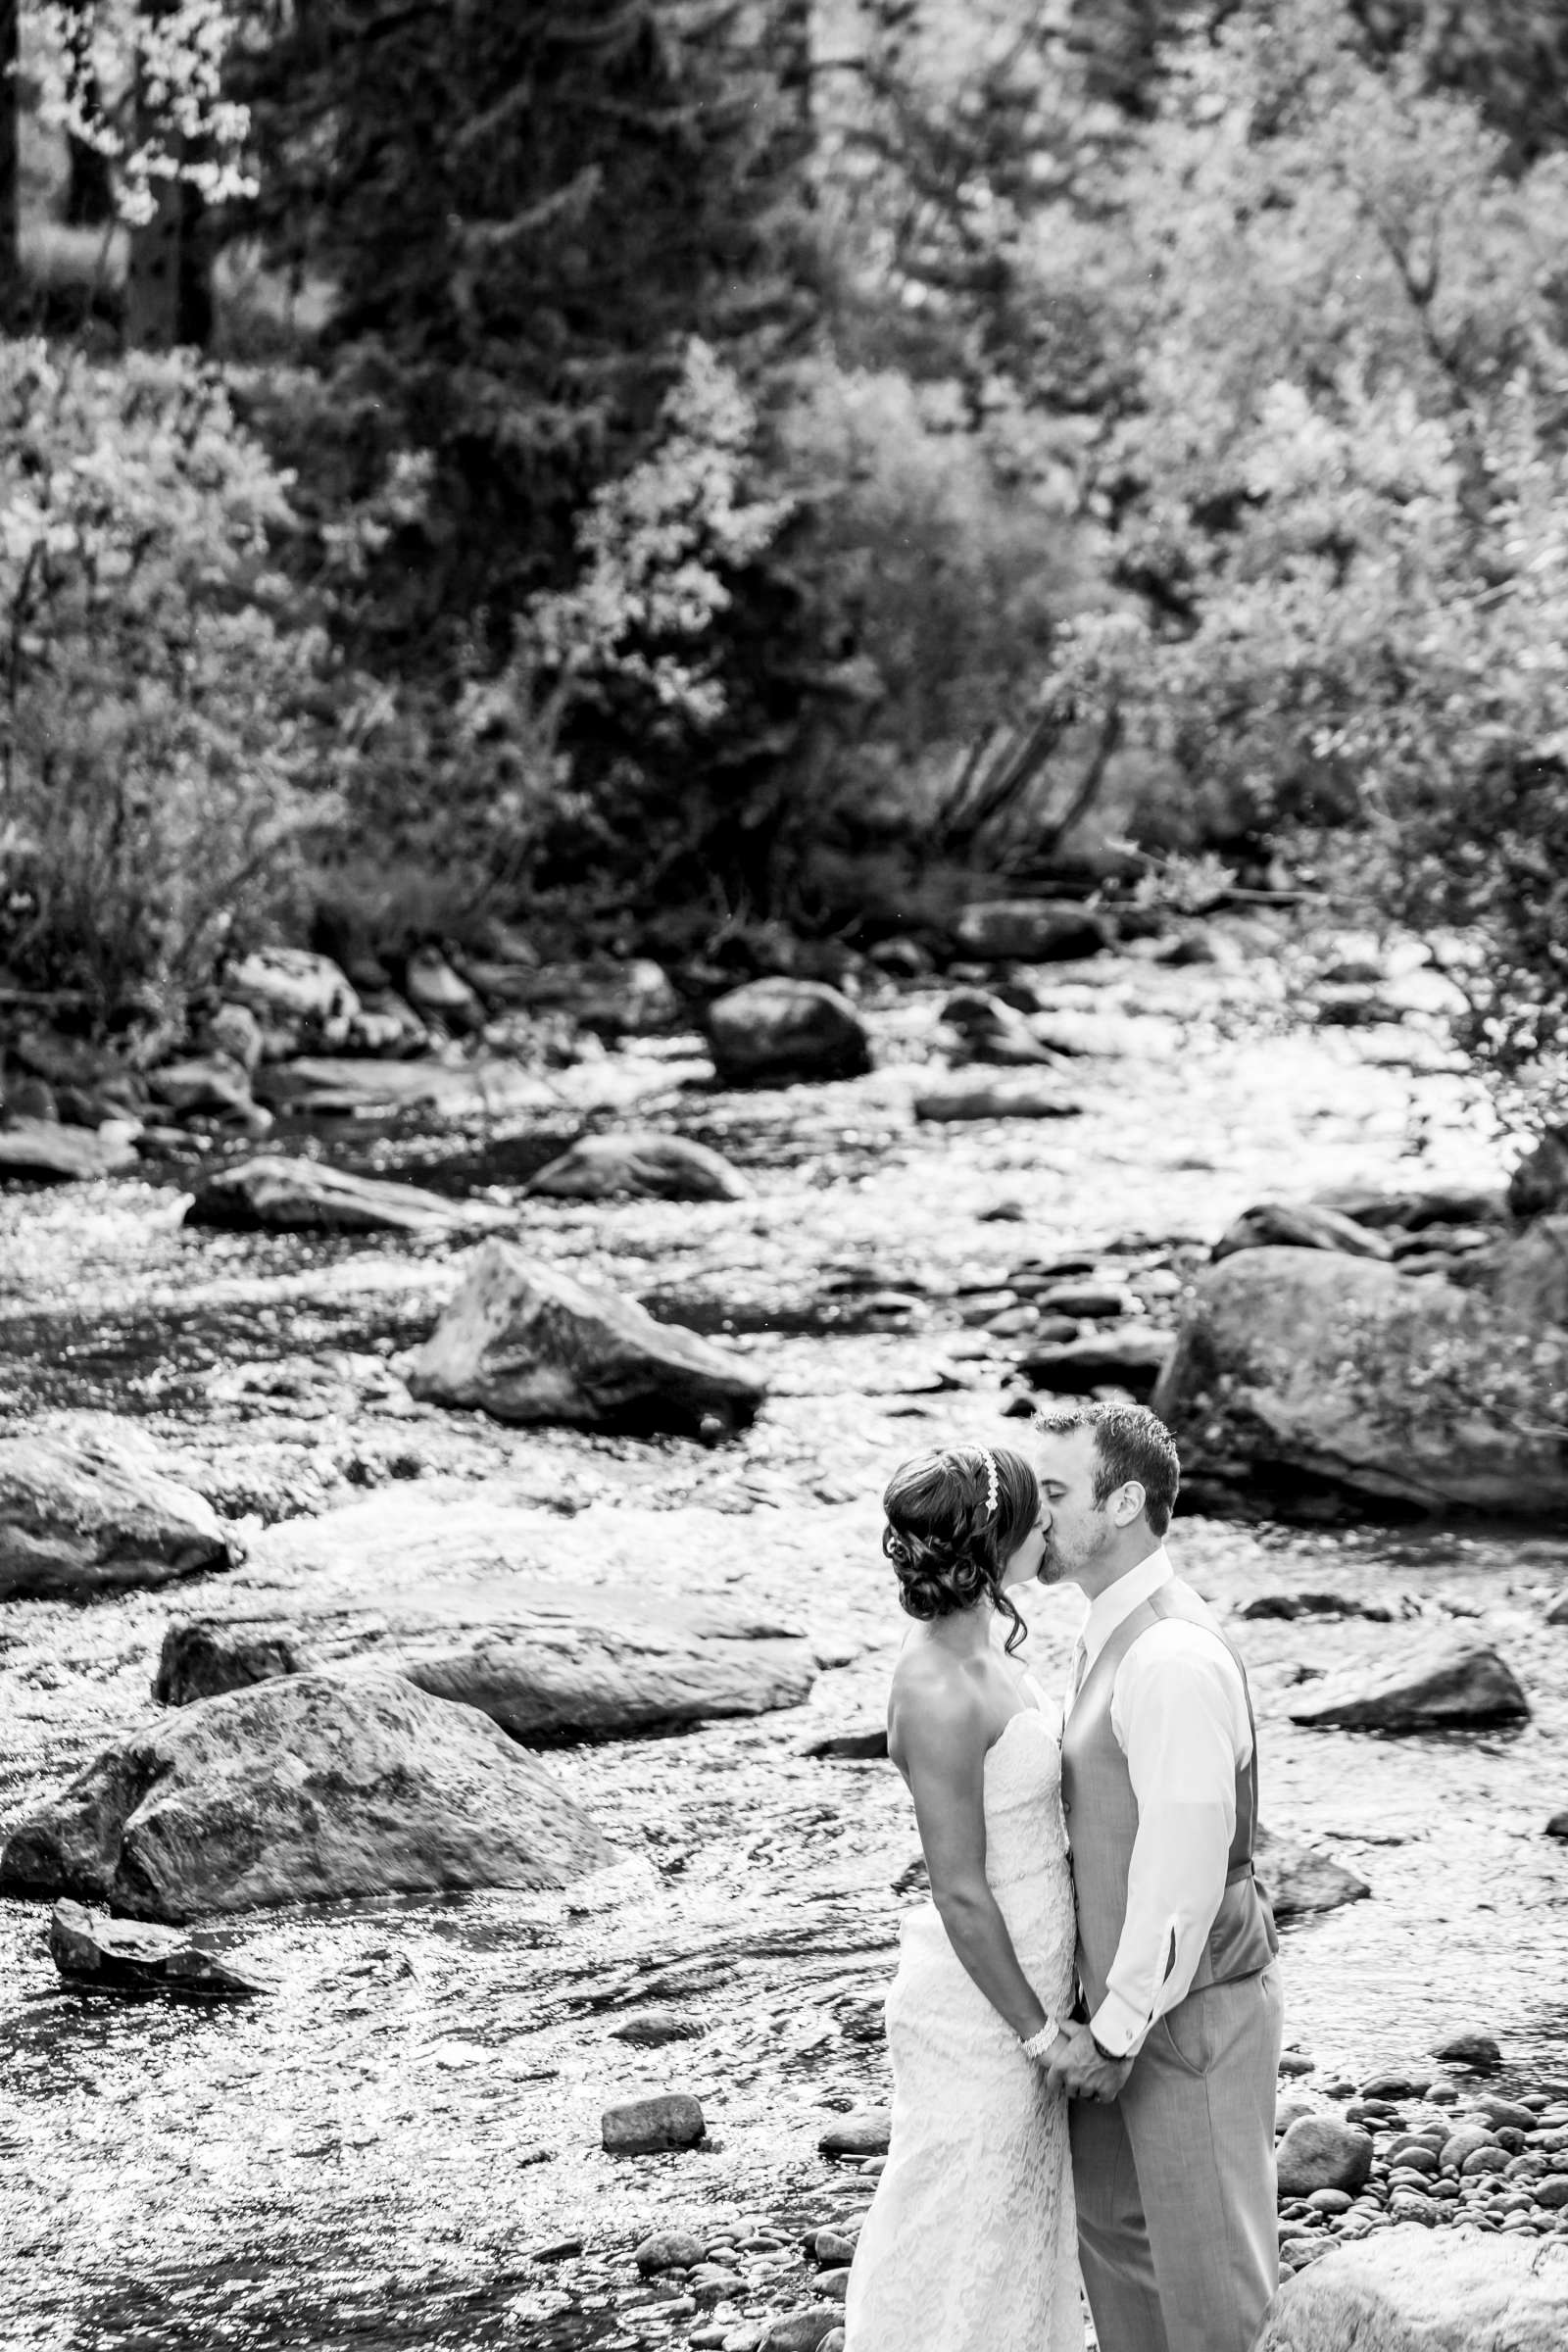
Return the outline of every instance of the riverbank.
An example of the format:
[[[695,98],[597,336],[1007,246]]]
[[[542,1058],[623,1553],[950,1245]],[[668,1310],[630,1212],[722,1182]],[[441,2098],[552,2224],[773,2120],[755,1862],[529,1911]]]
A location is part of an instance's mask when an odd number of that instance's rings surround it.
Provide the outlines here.
[[[20,2345],[666,2343],[713,2322],[635,2283],[630,2250],[656,2227],[756,2227],[730,2333],[810,2295],[794,2232],[863,2205],[868,2183],[818,2152],[827,2120],[886,2096],[876,2010],[891,1966],[913,1822],[889,1765],[808,1756],[810,1735],[875,1718],[901,1629],[877,1547],[876,1493],[900,1455],[957,1431],[1006,1443],[1024,1336],[1004,1328],[1020,1268],[1079,1259],[1121,1276],[1153,1320],[1174,1318],[1182,1280],[1250,1200],[1356,1184],[1497,1183],[1499,1146],[1426,1038],[1402,1064],[1371,1030],[1256,1028],[1264,967],[1167,967],[1125,954],[1052,971],[1061,1009],[1115,1021],[1115,1045],[1073,1063],[1074,1119],[933,1125],[910,1112],[941,1050],[938,987],[888,988],[862,1005],[878,1054],[870,1076],[757,1093],[719,1091],[696,1037],[635,1040],[552,1077],[558,1107],[443,1126],[284,1123],[274,1143],[489,1202],[538,1256],[602,1278],[735,1348],[770,1392],[754,1427],[727,1445],[515,1430],[414,1400],[403,1374],[459,1281],[466,1239],[198,1233],[180,1222],[198,1164],[173,1158],[84,1188],[0,1195],[0,1400],[9,1418],[69,1426],[105,1414],[145,1434],[244,1536],[250,1557],[227,1577],[88,1603],[11,1601],[0,1625],[0,1820],[9,1820],[139,1717],[170,1618],[255,1604],[302,1621],[473,1613],[499,1579],[564,1577],[588,1594],[730,1598],[804,1628],[830,1658],[804,1708],[551,1752],[549,1767],[632,1858],[612,1883],[563,1895],[396,1899],[248,1917],[214,1934],[276,1981],[271,1998],[222,2015],[65,1989],[41,1941],[42,1906],[0,1903],[0,2038],[13,2083],[0,2278]],[[1480,1528],[1290,1530],[1179,1517],[1174,1543],[1196,1583],[1232,1610],[1266,1584],[1392,1604],[1387,1624],[1352,1615],[1246,1625],[1263,1725],[1265,1819],[1359,1872],[1372,1896],[1288,1930],[1289,2034],[1325,2082],[1411,2060],[1453,2027],[1483,2023],[1502,2043],[1505,2081],[1568,2082],[1568,2025],[1560,1995],[1565,1849],[1544,1827],[1568,1798],[1568,1708],[1547,1602],[1568,1579],[1568,1541]],[[1302,1668],[1382,1654],[1412,1621],[1473,1629],[1506,1655],[1534,1709],[1518,1730],[1381,1739],[1295,1727],[1285,1709]],[[670,1127],[724,1152],[753,1187],[737,1201],[571,1203],[523,1195],[526,1178],[581,1130],[632,1123]],[[709,2140],[687,2154],[613,2160],[599,2145],[602,2109],[644,2083],[698,2095]],[[1077,1616],[1071,1593],[1031,1599],[1033,1671],[1058,1684]],[[649,2008],[672,2011],[683,2038],[639,2048],[615,2029]],[[363,1542],[313,1559],[309,1526],[359,1509]]]

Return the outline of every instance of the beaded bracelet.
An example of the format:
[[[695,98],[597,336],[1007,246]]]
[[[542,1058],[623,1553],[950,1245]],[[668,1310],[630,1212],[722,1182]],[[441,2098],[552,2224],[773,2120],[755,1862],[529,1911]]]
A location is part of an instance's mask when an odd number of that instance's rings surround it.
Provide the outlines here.
[[[1032,2061],[1041,2061],[1056,2039],[1060,2029],[1054,2020],[1049,2019],[1046,2025],[1021,2044],[1023,2054]]]

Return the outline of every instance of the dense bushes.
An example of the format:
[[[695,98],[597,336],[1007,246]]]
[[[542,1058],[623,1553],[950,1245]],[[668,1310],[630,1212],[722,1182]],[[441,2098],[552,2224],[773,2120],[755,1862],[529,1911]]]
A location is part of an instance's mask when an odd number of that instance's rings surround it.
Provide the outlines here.
[[[99,1014],[174,1012],[223,949],[266,920],[286,893],[299,840],[331,811],[312,788],[318,757],[310,707],[324,647],[318,631],[294,625],[270,541],[288,526],[287,486],[256,443],[237,429],[221,381],[184,357],[98,367],[26,341],[0,345],[0,960],[21,983],[79,990]]]
[[[1285,847],[1345,900],[1375,916],[1467,935],[1455,973],[1476,997],[1464,1042],[1499,1080],[1555,1088],[1568,959],[1562,886],[1550,858],[1568,821],[1568,295],[1560,270],[1568,223],[1568,159],[1558,154],[1510,173],[1504,145],[1468,101],[1430,94],[1414,58],[1376,68],[1337,0],[1308,0],[1285,23],[1261,7],[1242,11],[1219,41],[1190,53],[1122,187],[1127,246],[1101,278],[1102,327],[1136,358],[1123,411],[1104,419],[1088,493],[1108,518],[1111,572],[1137,596],[1136,619],[1089,620],[1062,647],[1079,684],[1169,761],[1174,791],[1229,805],[1235,829]]]

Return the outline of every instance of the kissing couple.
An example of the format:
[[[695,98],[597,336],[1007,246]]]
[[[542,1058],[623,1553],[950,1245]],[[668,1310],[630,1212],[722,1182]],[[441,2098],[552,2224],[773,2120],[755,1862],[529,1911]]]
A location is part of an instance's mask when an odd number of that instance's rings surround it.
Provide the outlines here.
[[[1255,1730],[1245,1667],[1204,1602],[1174,1572],[1165,1545],[1180,1471],[1170,1432],[1143,1407],[1099,1402],[1043,1412],[1032,1427],[1031,1456],[970,1445],[926,1453],[901,1466],[886,1489],[883,1545],[910,1618],[888,1701],[889,1749],[912,1795],[933,1899],[906,1918],[885,2018],[894,2078],[890,2151],[858,2243],[847,2289],[846,2352],[1084,2352],[1081,2277],[1102,2352],[1250,2352],[1279,2279],[1273,2118],[1283,2021],[1275,1922],[1252,1869],[1258,1788]],[[1061,1710],[1011,1660],[1026,1629],[1011,1592],[1028,1582],[1076,1584],[1089,1601]]]

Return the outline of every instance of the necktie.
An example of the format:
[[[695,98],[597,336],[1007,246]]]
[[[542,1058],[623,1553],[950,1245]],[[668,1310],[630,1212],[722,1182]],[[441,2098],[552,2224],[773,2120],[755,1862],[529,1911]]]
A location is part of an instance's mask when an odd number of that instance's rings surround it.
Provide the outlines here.
[[[1066,1702],[1066,1712],[1070,1714],[1085,1678],[1087,1663],[1087,1650],[1084,1639],[1080,1636],[1075,1643],[1071,1660]]]

